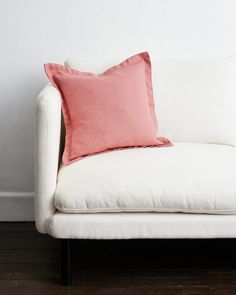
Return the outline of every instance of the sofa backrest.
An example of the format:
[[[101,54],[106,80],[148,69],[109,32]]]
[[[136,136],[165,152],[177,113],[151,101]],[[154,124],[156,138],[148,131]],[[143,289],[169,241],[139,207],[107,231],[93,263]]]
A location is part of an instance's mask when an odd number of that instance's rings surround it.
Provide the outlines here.
[[[153,84],[159,127],[159,135],[168,137],[171,141],[214,143],[236,145],[236,56],[225,58],[197,60],[158,60],[151,55],[153,76]],[[113,64],[106,64],[91,61],[87,61],[76,58],[68,58],[65,63],[68,66],[83,71],[91,71],[97,73],[101,73]]]

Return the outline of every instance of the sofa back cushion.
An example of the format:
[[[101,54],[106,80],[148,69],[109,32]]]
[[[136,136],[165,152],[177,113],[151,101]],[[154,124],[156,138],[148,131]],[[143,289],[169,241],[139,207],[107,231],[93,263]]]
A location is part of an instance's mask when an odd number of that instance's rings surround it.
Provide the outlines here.
[[[236,57],[214,59],[194,60],[159,60],[152,55],[154,97],[157,101],[156,105],[159,121],[159,133],[174,141],[187,142],[197,142],[236,145]],[[77,69],[90,70],[92,68],[99,73],[106,67],[102,62],[100,63],[91,61],[87,62],[77,58],[68,58],[66,62],[67,66]]]

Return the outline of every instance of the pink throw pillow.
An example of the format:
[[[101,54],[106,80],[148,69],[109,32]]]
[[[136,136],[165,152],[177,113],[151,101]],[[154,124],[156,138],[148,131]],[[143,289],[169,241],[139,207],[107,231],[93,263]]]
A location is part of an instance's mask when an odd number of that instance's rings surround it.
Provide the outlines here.
[[[62,96],[62,108],[66,130],[65,147],[63,155],[63,164],[69,164],[86,156],[110,150],[123,148],[155,146],[157,147],[170,146],[171,144],[168,139],[161,137],[157,138],[157,121],[155,113],[151,75],[151,64],[148,52],[144,52],[131,57],[119,64],[98,75],[86,72],[82,72],[57,64],[45,64],[45,71],[49,79],[54,86],[58,88]]]

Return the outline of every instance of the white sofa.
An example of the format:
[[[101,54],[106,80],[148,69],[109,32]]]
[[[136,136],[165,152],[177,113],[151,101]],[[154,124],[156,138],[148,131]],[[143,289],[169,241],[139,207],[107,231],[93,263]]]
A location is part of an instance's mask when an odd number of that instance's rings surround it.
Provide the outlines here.
[[[59,91],[48,84],[39,95],[37,104],[36,211],[36,225],[39,232],[48,234],[56,238],[62,239],[62,281],[67,285],[70,281],[69,240],[74,239],[136,239],[149,238],[153,239],[174,238],[236,238],[236,82],[236,57],[222,59],[163,61],[153,62],[153,77],[160,134],[174,141],[174,146],[166,148],[138,148],[113,151],[85,158],[68,166],[61,165],[60,160],[64,136],[61,119],[61,99]],[[65,64],[75,68],[81,68],[81,61],[71,57]]]

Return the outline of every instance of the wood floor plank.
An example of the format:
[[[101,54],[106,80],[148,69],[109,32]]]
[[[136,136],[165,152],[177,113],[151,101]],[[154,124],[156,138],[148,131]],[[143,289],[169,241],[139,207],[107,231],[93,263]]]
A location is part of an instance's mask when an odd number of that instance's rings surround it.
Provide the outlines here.
[[[167,295],[215,295],[236,294],[236,240],[232,239],[202,240],[140,240],[118,241],[72,241],[73,286],[67,287],[61,286],[59,281],[60,257],[60,241],[51,237],[37,233],[34,224],[29,222],[11,223],[1,222],[0,227],[0,295],[18,295],[30,294],[51,295],[55,294],[60,295],[88,294],[111,295],[127,294],[134,295],[150,295],[154,294]]]

